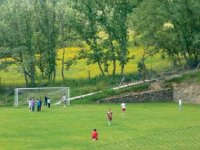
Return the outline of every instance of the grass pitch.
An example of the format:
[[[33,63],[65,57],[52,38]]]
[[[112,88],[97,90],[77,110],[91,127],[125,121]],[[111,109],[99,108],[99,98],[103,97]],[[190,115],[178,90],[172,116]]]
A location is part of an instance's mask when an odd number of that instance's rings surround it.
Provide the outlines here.
[[[11,107],[0,107],[0,149],[5,150],[36,150],[34,149],[50,150],[120,150],[124,149],[129,150],[189,150],[199,150],[200,145],[199,141],[200,137],[200,105],[183,104],[183,111],[179,113],[177,104],[173,103],[144,103],[142,104],[128,104],[126,113],[123,116],[121,112],[120,104],[93,104],[83,105],[73,104],[69,107],[57,106],[53,106],[49,109],[43,107],[42,112],[29,112],[28,107],[21,107],[17,108]],[[106,113],[109,107],[113,113],[113,121],[111,126],[108,125],[106,118]],[[90,135],[93,128],[96,128],[99,134],[99,141],[91,141]]]

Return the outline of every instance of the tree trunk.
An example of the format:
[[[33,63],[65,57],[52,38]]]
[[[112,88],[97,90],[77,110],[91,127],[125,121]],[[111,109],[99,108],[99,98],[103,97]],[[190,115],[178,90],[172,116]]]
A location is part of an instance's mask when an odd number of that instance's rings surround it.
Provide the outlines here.
[[[125,65],[127,62],[127,39],[125,34],[123,38],[122,36],[122,40],[120,40],[121,50],[121,55],[120,53],[121,57],[120,55],[121,69],[121,75],[125,74],[124,73],[124,69]]]
[[[28,77],[24,66],[23,67],[24,78],[26,83],[26,87],[30,86],[29,85]]]
[[[122,64],[121,65],[121,75],[125,74],[124,73],[124,66],[126,65]]]
[[[110,45],[111,45],[112,56],[113,68],[112,75],[114,76],[116,72],[116,63],[115,50],[112,40],[111,36],[109,36]]]
[[[62,49],[63,47],[62,51],[63,49],[62,57],[62,61],[61,66],[62,64],[61,68],[61,73],[63,82],[65,80],[64,73],[64,66],[65,54],[65,50],[64,37],[64,19],[62,14],[61,26],[61,30],[62,42]]]
[[[55,66],[53,73],[53,83],[55,83],[56,75],[56,68]]]
[[[63,46],[62,60],[61,73],[63,82],[65,80],[64,73],[64,66],[65,54],[65,50]]]
[[[114,59],[113,62],[113,68],[112,75],[114,76],[116,73],[116,59]]]
[[[34,88],[35,84],[35,66],[34,62],[31,62],[30,67],[31,65],[31,69],[30,73],[31,71],[31,77],[30,75],[31,79],[31,86],[33,86]]]
[[[104,76],[105,75],[101,65],[99,61],[98,62],[98,66],[102,75]]]
[[[177,52],[176,56],[180,66],[181,64],[182,66],[181,60]]]

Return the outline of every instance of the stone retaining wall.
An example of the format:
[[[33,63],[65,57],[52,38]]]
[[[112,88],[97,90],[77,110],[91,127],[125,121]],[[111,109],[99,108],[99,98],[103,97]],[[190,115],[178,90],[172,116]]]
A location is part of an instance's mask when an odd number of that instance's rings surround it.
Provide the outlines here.
[[[120,96],[109,98],[98,100],[97,103],[121,103],[122,101],[127,103],[131,103],[146,102],[166,102],[173,101],[173,89],[162,89],[164,90],[150,91],[137,94],[135,94],[131,93],[126,95]]]

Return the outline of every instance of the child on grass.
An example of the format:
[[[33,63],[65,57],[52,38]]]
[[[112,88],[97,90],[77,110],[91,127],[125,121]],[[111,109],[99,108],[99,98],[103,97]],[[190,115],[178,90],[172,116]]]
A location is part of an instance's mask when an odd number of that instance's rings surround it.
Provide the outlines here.
[[[92,135],[92,139],[93,141],[98,140],[98,134],[96,129],[95,128],[92,132],[91,137]]]

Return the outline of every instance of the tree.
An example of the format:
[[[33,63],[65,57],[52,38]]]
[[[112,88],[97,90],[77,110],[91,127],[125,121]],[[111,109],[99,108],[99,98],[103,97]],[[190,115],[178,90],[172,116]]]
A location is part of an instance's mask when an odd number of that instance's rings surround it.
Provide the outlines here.
[[[134,7],[133,2],[135,1],[129,0],[117,0],[115,1],[114,10],[114,14],[113,18],[115,29],[117,32],[117,34],[115,34],[115,38],[116,40],[119,44],[119,48],[118,55],[121,67],[121,74],[125,73],[124,72],[124,67],[125,65],[128,61],[128,48],[127,50],[128,44],[128,15],[132,13]]]
[[[190,0],[192,1],[184,0],[182,1],[178,0],[177,1],[173,1],[166,3],[165,4],[166,8],[169,12],[169,17],[176,35],[179,42],[181,49],[180,53],[183,55],[187,63],[190,67],[194,67],[198,65],[200,61],[199,54],[199,41],[200,35],[199,37],[200,25],[200,20],[199,22],[200,15],[199,11],[198,11],[200,7],[200,2],[198,1]]]
[[[200,62],[199,55],[199,39],[200,22],[199,21],[200,15],[199,11],[197,11],[200,7],[200,2],[191,0],[192,1],[184,0],[169,1],[153,0],[146,0],[135,10],[134,14],[133,24],[134,28],[138,33],[139,37],[143,39],[147,42],[152,44],[155,48],[161,50],[165,53],[172,59],[175,64],[177,63],[181,64],[181,57],[183,57],[188,65],[188,66],[193,67],[197,66]]]
[[[61,37],[60,38],[60,43],[62,44],[60,44],[62,48],[62,58],[61,62],[62,60],[61,66],[62,64],[61,69],[61,73],[63,81],[65,79],[64,74],[65,57],[65,50],[66,46],[65,42],[66,38],[65,40],[66,35],[65,37],[66,30],[67,26],[66,28],[66,19],[67,21],[66,14],[66,3],[64,3],[63,1],[61,2],[57,5],[57,12],[58,20],[60,23],[59,30],[60,28],[60,33]]]
[[[56,18],[56,1],[52,0],[47,1],[47,0],[42,1],[34,0],[35,1],[27,0],[13,1],[5,1],[1,6],[1,21],[0,25],[1,27],[0,32],[1,48],[5,50],[3,50],[1,56],[13,58],[13,63],[17,64],[22,68],[27,86],[35,86],[35,80],[37,75],[38,75],[36,71],[38,67],[43,77],[47,75],[49,82],[55,81],[56,73],[56,48],[58,33],[58,24]]]
[[[36,18],[37,32],[40,38],[41,46],[40,48],[39,46],[39,58],[41,62],[39,67],[41,70],[42,73],[44,70],[45,75],[47,75],[48,79],[49,82],[53,82],[55,81],[56,73],[56,56],[57,52],[56,51],[56,47],[58,35],[58,24],[56,20],[56,2],[52,0],[53,1],[46,1],[48,0],[40,1],[36,0],[35,2]]]
[[[65,80],[65,76],[64,74],[65,68],[68,69],[69,69],[71,65],[72,65],[76,62],[77,58],[76,57],[72,59],[66,61],[65,57],[66,51],[67,48],[71,46],[80,46],[80,48],[82,44],[81,43],[80,38],[77,34],[73,29],[74,9],[73,11],[70,7],[70,1],[63,0],[58,3],[57,4],[56,12],[57,14],[57,20],[59,23],[59,34],[57,44],[57,48],[63,49],[62,50],[61,69],[61,71],[62,79]]]
[[[85,53],[83,56],[88,59],[88,64],[93,63],[97,63],[103,76],[106,71],[109,75],[109,70],[110,62],[114,63],[113,64],[113,69],[112,74],[114,75],[116,71],[116,61],[118,60],[121,65],[121,74],[123,74],[125,65],[128,61],[128,48],[127,50],[128,42],[128,16],[132,11],[134,7],[134,1],[128,0],[118,0],[110,1],[112,0],[106,1],[89,0],[85,1],[76,1],[73,8],[77,11],[75,27],[78,32],[90,47],[90,53],[87,53],[87,51],[82,51],[82,54]],[[104,34],[104,37],[100,36],[100,32]]]
[[[98,66],[102,75],[105,75],[104,71],[102,67],[102,58],[104,57],[102,45],[100,44],[101,42],[101,38],[98,33],[100,32],[100,30],[98,22],[97,23],[98,17],[98,12],[96,2],[93,0],[86,0],[84,1],[80,0],[76,0],[76,2],[72,2],[72,6],[73,8],[76,12],[75,17],[72,23],[74,27],[74,28],[84,41],[89,45],[90,48],[90,52],[84,51],[81,52],[86,54],[84,55],[87,59],[87,63],[90,64],[92,63],[93,64],[97,63]]]
[[[3,53],[7,53],[6,57],[12,57],[15,63],[19,63],[23,69],[24,76],[26,83],[26,85],[34,86],[35,84],[35,55],[33,39],[34,34],[34,28],[32,23],[33,19],[33,8],[31,3],[27,0],[21,0],[17,2],[15,1],[7,1],[1,6],[1,10],[3,11],[1,19],[3,27],[1,30],[1,32],[4,37],[2,41],[2,47],[7,47],[7,50]],[[30,85],[29,82],[29,78],[30,80]]]
[[[98,21],[102,27],[103,32],[106,34],[106,39],[104,36],[103,43],[103,48],[106,50],[105,55],[106,56],[104,60],[105,67],[107,72],[108,72],[109,68],[109,62],[107,61],[111,61],[113,65],[112,75],[115,75],[116,71],[117,52],[118,46],[115,44],[113,43],[116,43],[115,38],[117,33],[117,29],[116,31],[115,28],[113,14],[114,11],[113,6],[113,1],[96,1],[98,7],[99,13],[99,17]]]

